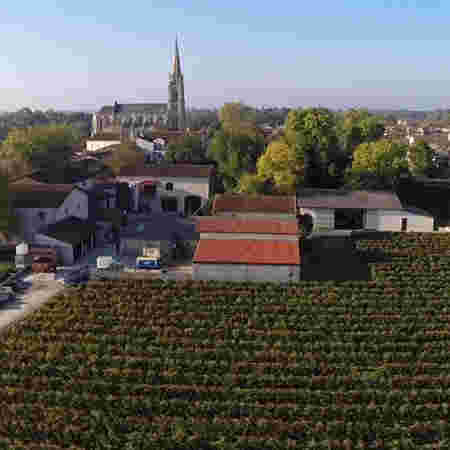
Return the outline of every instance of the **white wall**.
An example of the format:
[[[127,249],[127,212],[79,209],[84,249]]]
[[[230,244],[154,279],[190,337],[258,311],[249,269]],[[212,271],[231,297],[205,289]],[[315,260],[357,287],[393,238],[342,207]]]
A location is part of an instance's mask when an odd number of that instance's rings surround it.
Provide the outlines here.
[[[287,282],[292,281],[297,283],[300,279],[300,265],[257,265],[235,264],[211,264],[193,263],[193,280],[200,280],[236,281],[237,282],[247,281],[266,282]]]
[[[273,240],[294,241],[298,241],[298,235],[278,234],[269,234],[247,233],[200,233],[200,239],[256,239]]]
[[[335,226],[334,217],[334,209],[316,208],[301,208],[303,214],[308,214],[312,216],[313,220],[313,224],[314,230],[321,229],[328,229],[332,230]]]
[[[369,210],[367,213],[367,228],[374,229],[381,231],[401,231],[401,224],[402,218],[407,218],[407,231],[424,232],[428,232],[433,231],[434,218],[404,210]]]
[[[35,243],[43,245],[50,246],[56,248],[59,261],[58,263],[65,266],[68,265],[72,265],[74,261],[73,252],[73,247],[69,243],[63,242],[42,234],[35,234]]]
[[[153,152],[154,148],[154,143],[141,138],[137,137],[135,141],[136,141],[136,145],[142,149],[147,151],[149,152]]]
[[[96,151],[109,146],[112,145],[120,144],[121,142],[122,141],[114,140],[105,141],[93,140],[87,140],[86,143],[86,150],[89,151]]]

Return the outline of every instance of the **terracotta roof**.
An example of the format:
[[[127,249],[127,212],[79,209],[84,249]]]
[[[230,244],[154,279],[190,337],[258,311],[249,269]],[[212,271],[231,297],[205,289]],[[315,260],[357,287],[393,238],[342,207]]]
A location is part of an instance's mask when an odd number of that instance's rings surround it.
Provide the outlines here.
[[[213,216],[209,217],[197,217],[197,231],[201,233],[246,233],[269,234],[279,234],[296,235],[298,232],[298,225],[296,221],[285,221],[287,222],[272,220],[239,219],[224,217]]]
[[[218,212],[250,212],[273,213],[284,213],[296,215],[296,203],[295,196],[270,196],[256,195],[234,194],[216,194],[213,203],[212,209],[214,214]]]
[[[402,206],[399,199],[395,193],[386,191],[355,191],[336,189],[300,189],[297,194],[298,208],[315,208],[338,209],[378,209],[401,210]]]
[[[251,239],[247,240],[209,239],[201,239],[198,244],[193,260],[194,263],[212,263],[216,264],[225,263],[245,264],[294,265],[299,265],[300,261],[299,246],[297,242],[288,241]]]
[[[214,169],[212,166],[204,166],[175,164],[173,165],[153,167],[137,166],[129,166],[121,168],[117,176],[122,177],[137,177],[141,176],[162,177],[207,177],[211,176]]]
[[[76,186],[69,184],[52,184],[42,183],[25,178],[14,183],[11,183],[9,188],[11,193],[13,208],[58,208],[72,191]]]

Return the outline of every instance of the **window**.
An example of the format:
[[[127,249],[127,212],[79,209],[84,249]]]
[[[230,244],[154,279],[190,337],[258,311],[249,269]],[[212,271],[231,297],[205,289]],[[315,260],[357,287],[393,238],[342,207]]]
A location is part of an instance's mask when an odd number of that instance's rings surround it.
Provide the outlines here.
[[[166,182],[166,190],[169,191],[173,191],[173,183],[168,182],[167,184]]]
[[[401,221],[401,230],[402,232],[406,232],[407,230],[407,218],[402,218]]]
[[[38,214],[39,217],[41,221],[45,221],[46,217],[46,212],[42,211],[41,210]]]
[[[78,203],[78,209],[80,209],[80,203]]]
[[[69,209],[67,208],[65,208],[65,214],[68,215],[69,211]]]

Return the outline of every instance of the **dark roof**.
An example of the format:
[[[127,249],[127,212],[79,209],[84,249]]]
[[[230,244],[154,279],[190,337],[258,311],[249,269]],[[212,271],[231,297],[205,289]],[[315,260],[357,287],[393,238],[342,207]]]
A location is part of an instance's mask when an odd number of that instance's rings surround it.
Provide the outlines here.
[[[13,207],[16,208],[58,208],[72,191],[76,186],[69,184],[52,184],[42,183],[25,178],[9,185]]]
[[[225,194],[216,194],[214,199],[212,208],[214,214],[218,212],[242,212],[273,213],[283,213],[296,215],[296,205],[295,196],[265,196],[261,195],[231,194],[227,193]]]
[[[356,191],[336,189],[310,189],[306,188],[298,191],[297,196],[298,208],[315,208],[338,209],[378,209],[401,210],[402,206],[399,199],[395,193],[386,191]]]
[[[231,217],[208,216],[206,217],[196,217],[197,227],[197,231],[201,233],[244,233],[267,234],[276,234],[297,235],[298,231],[298,225],[296,221],[282,221],[262,219],[238,219]]]
[[[293,241],[250,239],[201,239],[198,244],[193,260],[194,263],[230,264],[234,263],[239,264],[297,265],[300,264],[299,242]]]
[[[86,221],[72,216],[56,223],[48,226],[46,230],[39,233],[53,238],[59,241],[66,242],[75,245],[79,244],[83,240],[89,238],[90,234],[101,228],[93,222]]]
[[[117,176],[120,177],[137,177],[141,176],[158,177],[210,177],[215,168],[211,166],[204,166],[190,165],[174,164],[172,165],[152,167],[140,166],[129,166],[121,168]]]
[[[160,112],[166,112],[168,108],[167,103],[138,103],[136,104],[119,104],[118,107],[119,113],[142,113],[149,112],[147,113]],[[101,114],[112,114],[113,110],[113,105],[108,105],[102,107],[99,112]]]

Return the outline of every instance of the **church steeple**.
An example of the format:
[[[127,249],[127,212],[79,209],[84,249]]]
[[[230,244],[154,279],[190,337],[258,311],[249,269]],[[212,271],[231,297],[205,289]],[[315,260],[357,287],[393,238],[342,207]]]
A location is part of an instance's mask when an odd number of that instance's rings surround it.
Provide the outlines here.
[[[183,130],[186,128],[186,114],[185,109],[184,86],[183,76],[181,70],[180,57],[177,36],[175,42],[175,52],[174,57],[173,72],[170,76],[169,83],[169,100],[168,104],[169,114],[169,128]]]
[[[174,57],[173,74],[175,76],[177,76],[181,74],[181,68],[179,52],[177,38],[176,36],[175,43],[175,53]]]

